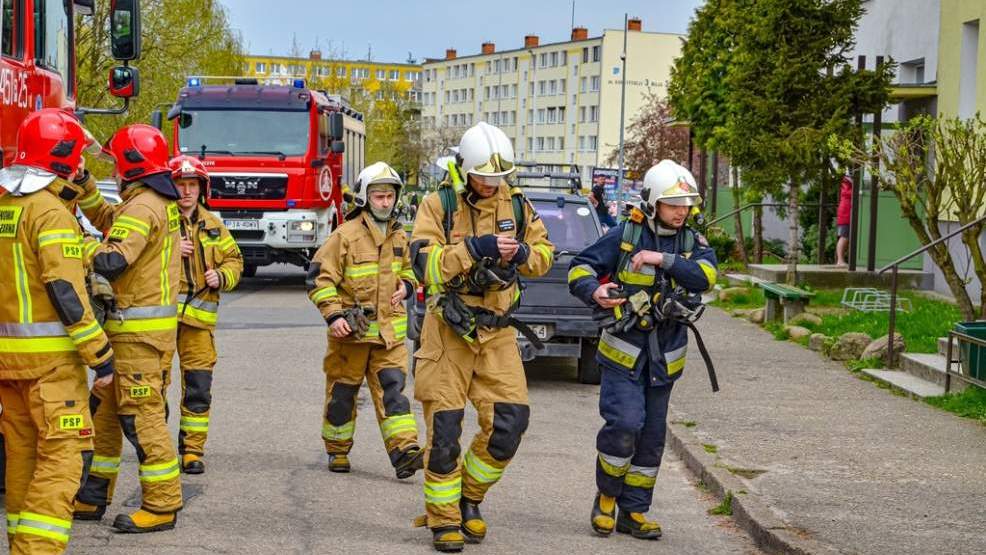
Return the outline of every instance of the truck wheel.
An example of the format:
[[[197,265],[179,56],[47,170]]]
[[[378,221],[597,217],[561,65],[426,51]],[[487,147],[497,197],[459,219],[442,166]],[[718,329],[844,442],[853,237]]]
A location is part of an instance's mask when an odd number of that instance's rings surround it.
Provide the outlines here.
[[[579,383],[596,385],[600,383],[601,379],[601,372],[596,357],[597,345],[597,341],[585,339],[581,343],[581,353],[578,362],[578,379]]]
[[[244,266],[242,273],[242,277],[246,277],[250,278],[255,277],[257,270],[257,266],[248,264]]]

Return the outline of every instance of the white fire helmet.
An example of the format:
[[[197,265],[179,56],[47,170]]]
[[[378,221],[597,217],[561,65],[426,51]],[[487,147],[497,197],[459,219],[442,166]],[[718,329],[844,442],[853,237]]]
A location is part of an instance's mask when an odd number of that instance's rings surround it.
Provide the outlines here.
[[[394,169],[384,162],[376,162],[364,168],[359,174],[353,189],[354,204],[358,207],[366,207],[368,203],[368,190],[372,185],[381,184],[388,184],[393,186],[397,195],[399,195],[403,184],[400,177]]]
[[[702,199],[698,192],[696,181],[690,171],[684,167],[670,160],[662,160],[646,172],[641,193],[641,210],[650,217],[655,217],[657,212],[657,203],[663,203],[676,206],[690,206],[694,207],[702,203]]]
[[[459,156],[463,173],[484,177],[506,177],[515,172],[513,146],[502,130],[485,122],[480,122],[463,133],[459,146]]]

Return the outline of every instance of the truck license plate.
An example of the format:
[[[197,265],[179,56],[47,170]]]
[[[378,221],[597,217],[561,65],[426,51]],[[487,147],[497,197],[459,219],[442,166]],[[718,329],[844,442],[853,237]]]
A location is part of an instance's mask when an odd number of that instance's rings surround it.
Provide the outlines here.
[[[546,325],[540,324],[533,324],[529,325],[530,329],[534,332],[535,336],[543,340],[548,338],[548,330]],[[525,338],[518,330],[517,337],[521,339]]]
[[[259,220],[224,220],[225,226],[230,230],[259,230]]]

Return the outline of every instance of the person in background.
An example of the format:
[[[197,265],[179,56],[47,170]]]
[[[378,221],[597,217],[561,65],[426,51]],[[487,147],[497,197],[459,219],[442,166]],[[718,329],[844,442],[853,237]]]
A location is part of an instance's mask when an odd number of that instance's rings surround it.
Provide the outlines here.
[[[846,253],[849,243],[849,232],[851,216],[853,181],[848,175],[844,175],[840,187],[840,195],[837,210],[837,217],[836,221],[837,225],[836,265],[841,267],[848,266],[846,259]]]
[[[589,198],[589,201],[595,208],[601,224],[607,229],[614,227],[618,224],[609,212],[609,206],[605,199],[604,185],[600,183],[593,184]]]

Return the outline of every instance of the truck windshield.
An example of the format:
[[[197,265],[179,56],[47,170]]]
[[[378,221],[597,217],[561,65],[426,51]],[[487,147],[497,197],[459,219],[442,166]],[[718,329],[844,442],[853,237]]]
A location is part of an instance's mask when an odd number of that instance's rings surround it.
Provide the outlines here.
[[[309,148],[310,114],[306,111],[212,110],[183,111],[182,123],[187,125],[179,129],[179,150],[184,153],[196,154],[204,149],[208,152],[238,155],[277,155],[294,156],[303,155]]]
[[[543,221],[547,230],[549,239],[555,246],[556,252],[567,251],[571,253],[577,253],[594,243],[600,236],[599,231],[592,217],[590,208],[586,203],[567,202],[560,209],[555,201],[532,200],[533,205]]]

